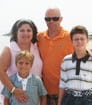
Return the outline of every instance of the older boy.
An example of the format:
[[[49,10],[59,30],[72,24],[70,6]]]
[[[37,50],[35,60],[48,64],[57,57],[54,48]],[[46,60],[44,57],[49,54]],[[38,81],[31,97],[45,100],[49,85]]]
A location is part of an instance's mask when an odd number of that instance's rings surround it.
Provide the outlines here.
[[[63,62],[61,66],[62,72],[61,70],[61,75],[59,88],[60,88],[59,94],[58,105],[92,105],[92,57],[86,47],[88,43],[88,33],[87,29],[83,26],[78,25],[78,26],[73,27],[70,33],[71,38],[74,48],[74,53],[71,54],[66,56],[63,61]]]

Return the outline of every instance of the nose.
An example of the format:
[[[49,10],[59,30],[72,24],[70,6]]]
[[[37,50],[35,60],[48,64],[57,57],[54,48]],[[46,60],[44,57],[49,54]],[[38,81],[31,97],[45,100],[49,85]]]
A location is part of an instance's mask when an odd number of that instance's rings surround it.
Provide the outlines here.
[[[54,22],[52,18],[49,22]]]
[[[22,65],[23,68],[27,66],[26,65],[24,62]]]
[[[24,31],[24,35],[28,35],[28,31]]]

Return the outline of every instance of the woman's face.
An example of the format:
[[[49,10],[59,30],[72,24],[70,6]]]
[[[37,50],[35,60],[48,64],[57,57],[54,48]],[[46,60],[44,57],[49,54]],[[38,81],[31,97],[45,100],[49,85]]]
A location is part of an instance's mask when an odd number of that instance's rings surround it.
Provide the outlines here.
[[[81,51],[86,49],[86,46],[88,42],[88,39],[86,35],[84,34],[75,34],[73,37],[72,41],[75,49],[77,51]]]
[[[29,24],[23,24],[23,25],[19,27],[17,34],[17,38],[19,43],[21,42],[22,43],[30,43],[33,37],[33,31]]]

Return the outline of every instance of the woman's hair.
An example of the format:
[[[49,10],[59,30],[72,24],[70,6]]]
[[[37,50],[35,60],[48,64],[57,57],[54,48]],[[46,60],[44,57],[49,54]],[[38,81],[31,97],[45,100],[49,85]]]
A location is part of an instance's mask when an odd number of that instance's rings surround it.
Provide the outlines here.
[[[32,66],[34,59],[34,55],[30,52],[26,50],[22,51],[20,51],[16,56],[15,63],[16,61],[16,65],[17,63],[20,59],[24,57],[28,59],[30,62]]]
[[[88,39],[88,32],[86,28],[86,27],[79,25],[74,27],[73,27],[70,32],[70,36],[72,41],[74,35],[77,34],[85,34]]]
[[[29,25],[32,29],[33,33],[33,37],[31,41],[33,42],[31,43],[34,43],[38,41],[37,38],[37,28],[33,21],[32,21],[28,19],[19,19],[21,20],[17,20],[12,27],[11,32],[10,31],[11,36],[10,41],[16,41],[17,43],[17,37],[18,29],[24,24],[29,24]]]

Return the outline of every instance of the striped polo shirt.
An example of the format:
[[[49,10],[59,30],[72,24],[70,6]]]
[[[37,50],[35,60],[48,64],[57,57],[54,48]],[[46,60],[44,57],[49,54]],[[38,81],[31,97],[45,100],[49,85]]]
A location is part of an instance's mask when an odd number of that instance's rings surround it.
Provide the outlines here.
[[[78,64],[78,62],[75,58],[75,60],[73,60],[73,54],[72,54],[70,55],[69,55],[65,57],[61,66],[61,75],[59,87],[62,88],[66,89],[81,90],[87,90],[92,88],[92,58],[89,54],[89,57],[88,55],[84,58],[83,59],[85,60],[86,57],[86,61],[85,61],[81,60],[80,63],[80,65],[76,65]],[[80,73],[75,73],[77,72],[76,69],[76,68],[81,70],[77,71]]]

